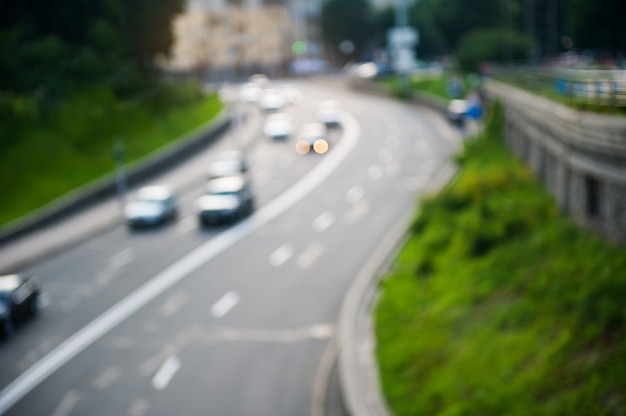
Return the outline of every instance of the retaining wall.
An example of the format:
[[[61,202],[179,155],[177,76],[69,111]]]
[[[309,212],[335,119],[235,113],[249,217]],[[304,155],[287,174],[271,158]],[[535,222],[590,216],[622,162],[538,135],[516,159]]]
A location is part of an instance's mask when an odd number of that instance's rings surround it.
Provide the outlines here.
[[[602,233],[611,242],[626,244],[626,117],[614,116],[578,111],[503,83],[488,81],[485,86],[485,91],[489,99],[495,99],[503,104],[505,111],[505,140],[511,150],[531,167],[537,177],[555,197],[561,210],[572,218],[577,225]]]

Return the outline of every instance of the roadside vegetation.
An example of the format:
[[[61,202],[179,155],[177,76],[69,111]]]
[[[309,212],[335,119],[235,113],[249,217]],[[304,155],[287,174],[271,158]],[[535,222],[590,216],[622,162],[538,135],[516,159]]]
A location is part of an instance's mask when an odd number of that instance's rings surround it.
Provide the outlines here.
[[[4,133],[13,132],[2,144],[0,154],[0,181],[3,185],[3,203],[0,212],[0,227],[85,184],[113,171],[115,167],[113,146],[117,139],[123,139],[125,162],[130,163],[156,150],[211,120],[222,110],[222,104],[216,95],[203,95],[197,85],[190,84],[178,85],[155,84],[146,95],[129,99],[116,98],[111,89],[101,85],[83,89],[55,104],[43,117],[35,111],[23,111],[26,115],[21,119],[14,118],[3,126]]]
[[[204,95],[199,85],[163,80],[161,68],[155,63],[164,61],[170,51],[174,38],[172,20],[186,8],[184,0],[138,1],[111,0],[104,2],[86,2],[82,0],[68,0],[59,4],[36,0],[26,7],[20,2],[5,3],[0,18],[0,150],[0,180],[3,192],[0,227],[113,170],[114,166],[113,144],[120,139],[125,143],[125,161],[130,162],[148,154],[212,119],[222,109],[218,97]]]
[[[425,198],[410,231],[406,244],[398,255],[392,271],[381,283],[381,296],[375,311],[377,354],[384,394],[395,415],[548,415],[565,414],[588,415],[620,415],[626,411],[624,383],[626,375],[626,310],[623,306],[626,298],[626,249],[606,243],[598,236],[578,228],[558,212],[554,201],[526,167],[515,159],[503,145],[500,108],[492,108],[485,131],[480,136],[468,142],[458,161],[461,170],[455,181],[441,193]]]
[[[409,90],[413,92],[432,97],[438,100],[446,102],[450,99],[448,91],[448,82],[450,78],[448,75],[414,75],[408,77]],[[383,77],[376,82],[387,90],[398,96],[402,96],[402,87],[400,81],[396,75]]]

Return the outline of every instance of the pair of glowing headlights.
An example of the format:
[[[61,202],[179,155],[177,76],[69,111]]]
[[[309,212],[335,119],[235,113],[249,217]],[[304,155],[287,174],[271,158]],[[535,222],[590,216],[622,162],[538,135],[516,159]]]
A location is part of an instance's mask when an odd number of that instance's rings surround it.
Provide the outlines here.
[[[312,151],[318,154],[323,154],[327,152],[329,148],[329,145],[327,141],[323,139],[318,139],[312,144],[311,144],[305,140],[299,140],[296,144],[296,152],[302,155],[310,153]]]

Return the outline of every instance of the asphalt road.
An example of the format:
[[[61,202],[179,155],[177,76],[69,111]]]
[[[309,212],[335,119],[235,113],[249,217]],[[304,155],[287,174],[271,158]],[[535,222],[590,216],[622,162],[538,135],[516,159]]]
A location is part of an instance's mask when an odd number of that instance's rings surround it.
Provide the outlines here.
[[[364,96],[348,89],[338,80],[308,80],[295,83],[306,99],[288,109],[299,123],[312,119],[318,101],[329,98],[338,101],[345,112],[344,124],[331,132],[331,151],[325,155],[297,155],[293,138],[285,142],[269,140],[258,131],[264,115],[255,108],[245,124],[209,149],[207,157],[222,149],[243,145],[245,134],[253,134],[247,150],[258,207],[253,216],[232,226],[200,229],[191,209],[193,200],[202,193],[202,173],[180,192],[181,215],[176,223],[152,230],[129,232],[123,225],[96,235],[81,244],[32,265],[24,271],[39,276],[46,291],[44,310],[39,318],[20,327],[13,339],[0,343],[0,411],[10,415],[248,415],[261,416],[338,415],[343,414],[332,369],[336,356],[333,346],[341,303],[352,281],[385,234],[406,212],[415,208],[418,197],[449,158],[453,148],[447,123],[434,112],[380,97]],[[192,175],[187,167],[179,175]]]

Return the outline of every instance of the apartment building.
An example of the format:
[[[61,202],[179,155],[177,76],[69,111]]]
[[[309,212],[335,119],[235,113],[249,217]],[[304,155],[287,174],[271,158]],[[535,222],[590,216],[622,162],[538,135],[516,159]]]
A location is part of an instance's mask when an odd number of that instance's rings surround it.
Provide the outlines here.
[[[244,79],[252,73],[262,72],[272,76],[280,76],[286,74],[293,62],[299,59],[324,57],[319,26],[319,19],[322,0],[189,0],[186,12],[178,17],[174,23],[175,42],[169,58],[161,60],[161,65],[171,71],[184,74],[194,74],[204,80],[215,82],[231,81]],[[300,48],[293,48],[295,42]]]

